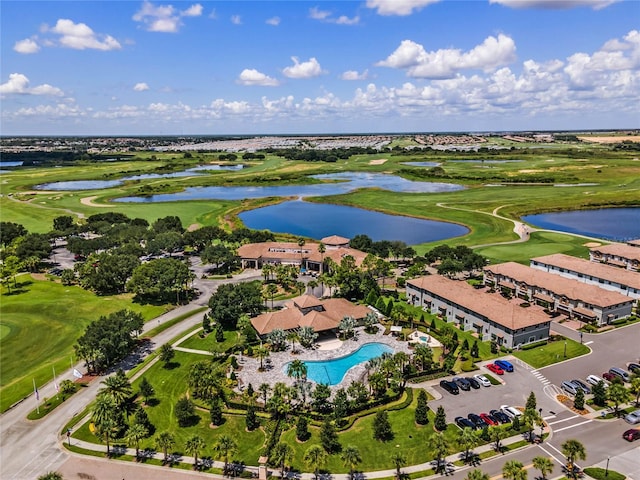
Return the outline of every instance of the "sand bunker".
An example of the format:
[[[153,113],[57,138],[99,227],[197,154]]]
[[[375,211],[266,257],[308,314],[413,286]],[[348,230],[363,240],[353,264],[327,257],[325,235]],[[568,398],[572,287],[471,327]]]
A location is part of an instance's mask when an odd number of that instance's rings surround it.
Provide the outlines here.
[[[589,242],[582,245],[586,247],[588,248],[591,248],[601,246],[601,243],[595,242]]]
[[[381,165],[388,161],[386,160],[388,159],[377,159],[369,161],[369,165]]]
[[[87,197],[80,199],[81,204],[92,207],[103,208],[111,208],[111,206],[109,205],[101,204],[97,204],[92,201],[99,197],[97,196],[89,196],[91,197]]]

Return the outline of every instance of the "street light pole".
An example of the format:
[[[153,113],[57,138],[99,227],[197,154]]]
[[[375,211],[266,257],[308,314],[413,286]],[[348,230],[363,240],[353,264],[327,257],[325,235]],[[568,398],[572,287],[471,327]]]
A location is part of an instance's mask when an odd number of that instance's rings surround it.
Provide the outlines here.
[[[542,417],[542,408],[539,408],[540,424],[541,431],[540,436],[540,443],[544,442],[543,441],[544,427],[544,421]]]
[[[605,477],[608,477],[608,472],[609,462],[610,458],[608,456],[607,460],[605,472]]]
[[[567,352],[566,354],[567,348],[567,343],[565,340],[564,345],[564,358],[568,357],[567,356]]]

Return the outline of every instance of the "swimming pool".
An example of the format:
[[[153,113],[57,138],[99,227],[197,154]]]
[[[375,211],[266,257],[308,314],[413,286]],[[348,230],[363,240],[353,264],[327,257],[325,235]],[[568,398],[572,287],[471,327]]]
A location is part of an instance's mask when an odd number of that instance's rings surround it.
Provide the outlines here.
[[[349,369],[356,365],[366,362],[370,359],[381,356],[384,352],[393,353],[393,349],[387,345],[382,343],[368,343],[363,345],[356,351],[346,356],[324,361],[306,361],[304,362],[307,367],[307,378],[313,382],[331,385],[336,385],[340,383]],[[287,366],[286,364],[283,369],[286,373]]]

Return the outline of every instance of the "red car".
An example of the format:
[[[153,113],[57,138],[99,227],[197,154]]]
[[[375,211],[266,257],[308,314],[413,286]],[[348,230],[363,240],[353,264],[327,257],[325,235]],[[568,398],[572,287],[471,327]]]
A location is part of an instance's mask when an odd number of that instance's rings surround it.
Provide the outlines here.
[[[605,372],[602,374],[602,378],[610,382],[612,382],[616,377],[616,376],[609,372]]]
[[[494,417],[489,414],[485,413],[481,413],[479,416],[488,426],[498,425],[499,423]]]
[[[503,375],[504,373],[504,371],[497,365],[493,363],[491,364],[486,365],[486,368],[492,372],[498,375]]]
[[[622,436],[627,441],[631,442],[635,440],[640,439],[640,430],[639,428],[636,428],[625,431]]]

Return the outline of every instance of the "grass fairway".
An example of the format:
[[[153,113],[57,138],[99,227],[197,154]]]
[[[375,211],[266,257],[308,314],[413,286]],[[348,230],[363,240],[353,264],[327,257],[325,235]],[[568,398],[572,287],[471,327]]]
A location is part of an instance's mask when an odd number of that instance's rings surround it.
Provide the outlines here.
[[[33,379],[40,385],[52,380],[52,365],[59,373],[70,367],[70,359],[73,354],[73,345],[89,323],[101,316],[126,308],[139,312],[146,320],[156,317],[167,310],[163,306],[143,306],[133,303],[130,296],[100,297],[75,286],[66,286],[50,281],[33,280],[29,275],[18,277],[18,289],[9,294],[4,289],[1,297],[2,309],[2,328],[3,334],[0,340],[0,363],[2,367],[0,373],[0,410],[4,411],[14,403],[30,393],[33,388]]]
[[[589,258],[589,249],[583,245],[589,241],[583,238],[563,234],[548,232],[533,232],[528,242],[524,243],[509,244],[475,248],[475,252],[487,257],[493,264],[511,261],[517,262],[528,266],[531,258],[557,253],[561,253],[587,259]]]

